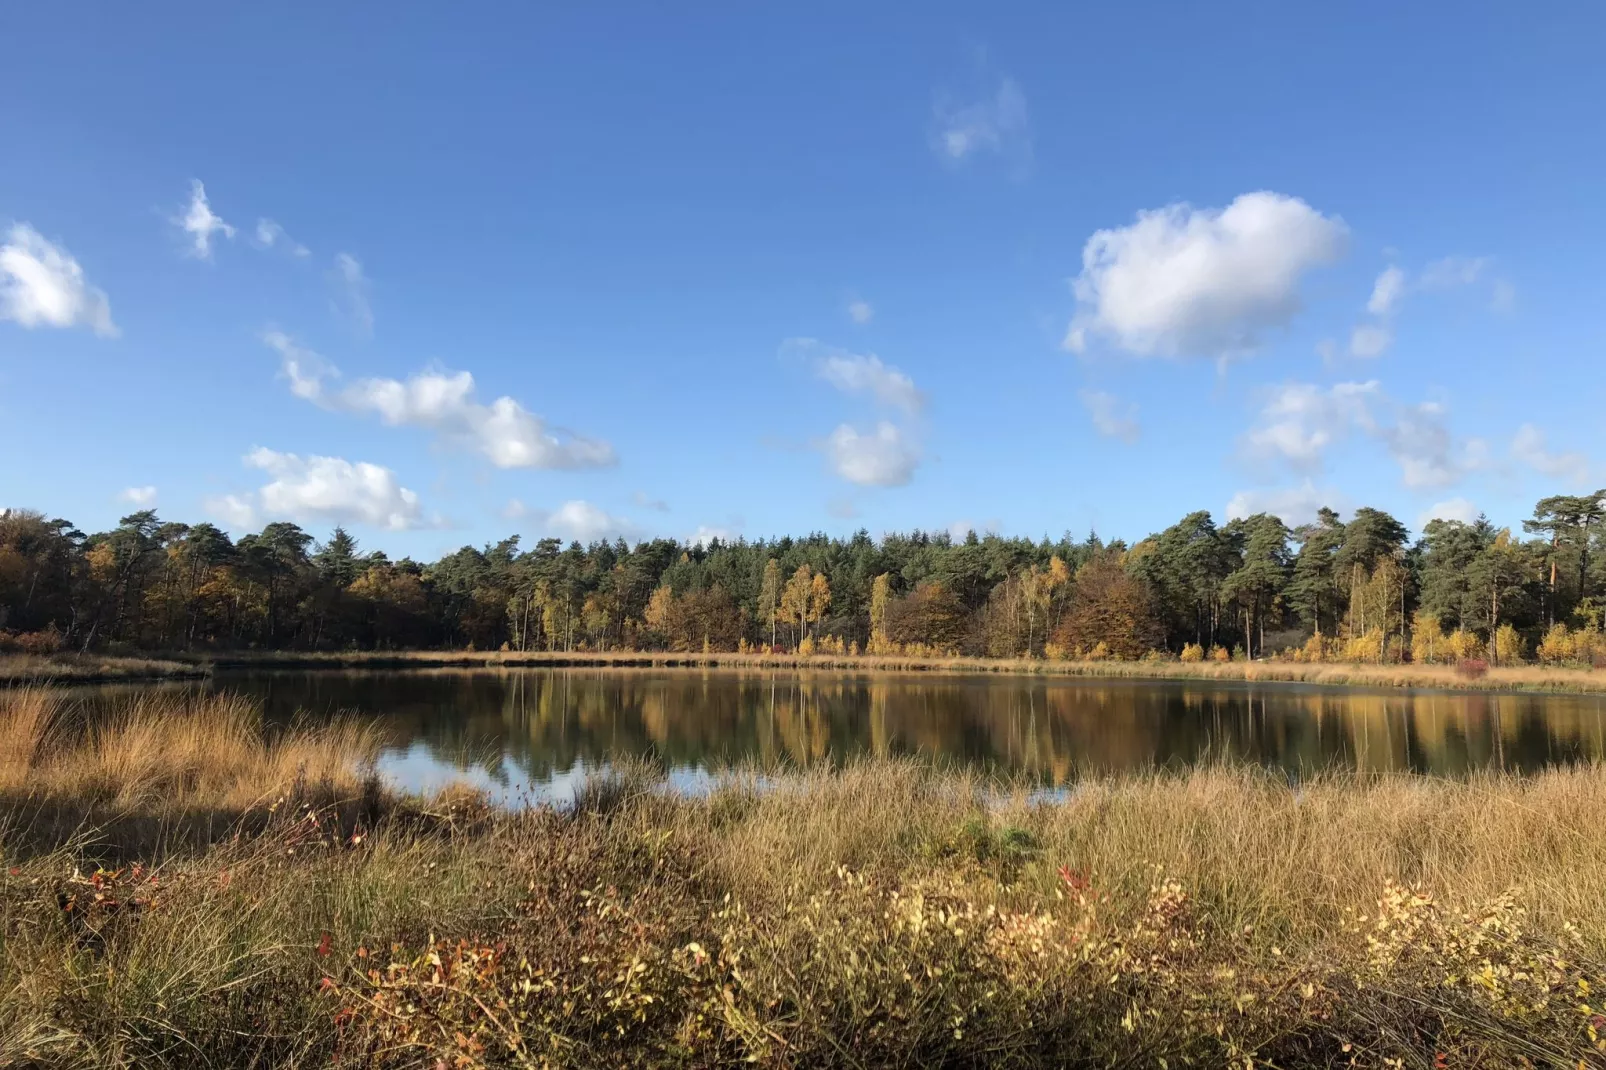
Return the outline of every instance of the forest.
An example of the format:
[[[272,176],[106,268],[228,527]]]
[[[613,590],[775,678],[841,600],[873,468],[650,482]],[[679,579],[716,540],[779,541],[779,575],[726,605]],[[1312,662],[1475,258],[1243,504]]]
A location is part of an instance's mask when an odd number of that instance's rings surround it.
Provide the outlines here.
[[[37,654],[65,651],[317,651],[422,649],[766,651],[1089,659],[1284,657],[1303,660],[1606,664],[1606,489],[1590,495],[1545,497],[1519,532],[1478,521],[1431,520],[1415,542],[1398,518],[1362,507],[1346,522],[1330,508],[1297,529],[1266,513],[1219,523],[1202,510],[1134,544],[1066,535],[1057,541],[940,533],[797,537],[691,545],[663,539],[568,544],[546,538],[525,549],[517,535],[480,548],[466,546],[429,564],[367,551],[338,526],[323,542],[293,523],[275,522],[236,541],[211,523],[167,523],[150,510],[131,513],[110,531],[86,535],[67,521],[20,508],[0,512],[0,649]]]

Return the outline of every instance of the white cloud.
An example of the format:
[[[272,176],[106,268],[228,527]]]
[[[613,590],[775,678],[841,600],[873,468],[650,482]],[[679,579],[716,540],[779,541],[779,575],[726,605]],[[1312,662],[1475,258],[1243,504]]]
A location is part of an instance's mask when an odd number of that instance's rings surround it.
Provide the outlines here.
[[[846,424],[838,426],[827,439],[824,449],[832,468],[841,478],[858,485],[888,487],[906,485],[920,461],[920,452],[898,427],[888,421],[881,421],[872,432],[861,432]]]
[[[946,530],[951,539],[956,543],[965,541],[973,531],[980,536],[997,533],[999,529],[999,522],[995,519],[978,522],[968,519],[960,519],[947,525]]]
[[[267,218],[260,218],[257,223],[255,231],[255,243],[265,249],[280,248],[298,258],[310,257],[310,250],[304,245],[294,240],[278,222]]]
[[[1317,488],[1308,478],[1298,487],[1269,490],[1247,490],[1236,493],[1227,504],[1226,511],[1228,519],[1239,519],[1262,513],[1280,517],[1290,528],[1315,521],[1318,510],[1324,506],[1337,508],[1343,498],[1329,488]]]
[[[670,506],[666,501],[652,498],[643,491],[638,490],[632,493],[632,502],[638,507],[660,512],[670,512]]]
[[[311,351],[301,347],[281,332],[266,332],[264,342],[279,352],[294,395],[333,410],[376,414],[386,425],[417,427],[435,432],[443,441],[475,450],[500,468],[579,469],[612,466],[618,460],[610,443],[552,428],[511,397],[503,396],[486,405],[476,401],[474,377],[468,372],[430,371],[413,375],[406,381],[384,378],[359,379],[340,391],[326,390],[325,379],[339,374]]]
[[[1124,404],[1115,396],[1106,392],[1083,389],[1078,395],[1089,413],[1093,424],[1099,434],[1131,443],[1136,441],[1140,434],[1140,426],[1136,418],[1137,408],[1135,404]]]
[[[103,337],[114,337],[119,333],[110,316],[108,300],[104,292],[90,285],[80,265],[66,250],[49,242],[28,224],[21,222],[10,227],[5,244],[0,245],[0,320],[12,320],[24,328],[45,327],[67,328],[84,325]]]
[[[848,394],[869,394],[882,404],[900,409],[909,414],[916,414],[924,407],[925,397],[906,373],[883,363],[876,355],[860,355],[839,351],[831,351],[818,362],[818,374],[837,389]]]
[[[1463,497],[1456,497],[1435,503],[1418,515],[1416,527],[1419,531],[1425,528],[1428,522],[1435,519],[1458,521],[1464,523],[1473,523],[1482,512],[1469,500]]]
[[[173,220],[189,237],[191,243],[190,254],[199,259],[210,260],[212,256],[212,239],[214,234],[221,234],[224,238],[231,239],[235,236],[235,228],[213,212],[209,204],[203,183],[199,180],[192,180],[192,196],[184,215]]]
[[[1367,359],[1378,357],[1388,349],[1393,340],[1393,332],[1388,326],[1380,324],[1361,324],[1353,328],[1350,340],[1349,351],[1352,356]]]
[[[1420,277],[1420,284],[1423,289],[1433,290],[1472,285],[1478,281],[1493,261],[1488,257],[1466,257],[1450,256],[1433,261],[1425,266]]]
[[[1006,76],[1000,80],[996,88],[981,99],[962,104],[940,99],[936,106],[933,146],[938,153],[950,161],[959,162],[979,152],[1022,156],[1029,159],[1031,151],[1031,137],[1025,97],[1018,84]]]
[[[1387,316],[1393,312],[1404,295],[1406,280],[1405,274],[1399,267],[1390,265],[1378,276],[1367,305],[1367,312],[1377,316]]]
[[[643,536],[639,527],[626,519],[612,515],[593,503],[583,500],[568,500],[554,510],[531,509],[517,499],[512,499],[501,513],[504,518],[510,520],[530,520],[539,530],[567,541],[576,541],[587,544],[600,540],[612,540],[620,537],[634,542]]]
[[[290,454],[258,447],[244,457],[245,464],[268,474],[272,480],[248,496],[229,495],[208,501],[209,511],[235,528],[253,527],[260,520],[285,519],[300,522],[327,522],[339,524],[364,524],[390,530],[407,530],[425,525],[417,493],[400,485],[393,470],[366,462],[351,462],[341,458]]]
[[[857,324],[864,324],[870,322],[874,316],[874,308],[870,303],[861,299],[856,299],[849,302],[847,309],[850,319]]]
[[[1347,436],[1355,426],[1371,422],[1367,407],[1370,400],[1381,396],[1378,381],[1340,383],[1326,390],[1315,384],[1290,383],[1274,390],[1261,410],[1258,424],[1245,437],[1246,450],[1253,459],[1280,459],[1296,470],[1320,471],[1328,447]]]
[[[1586,485],[1591,479],[1591,466],[1587,457],[1578,452],[1553,453],[1548,450],[1544,432],[1532,424],[1525,424],[1520,427],[1511,444],[1511,453],[1515,459],[1547,477],[1574,487]]]
[[[1342,221],[1322,215],[1300,199],[1264,190],[1241,195],[1224,209],[1195,209],[1183,203],[1138,213],[1135,224],[1096,232],[1084,246],[1082,271],[1073,284],[1080,307],[1065,338],[1065,348],[1082,353],[1093,335],[1109,336],[1120,348],[1141,356],[1230,355],[1255,350],[1266,331],[1288,324],[1300,310],[1299,285],[1306,272],[1343,255],[1348,231]]]
[[[687,545],[698,547],[706,547],[716,539],[723,543],[728,544],[736,542],[740,538],[740,533],[729,528],[716,526],[700,525],[695,532],[686,538]]]
[[[144,509],[154,504],[157,496],[157,487],[148,485],[137,487],[130,487],[125,489],[118,494],[118,500]]]
[[[361,263],[349,253],[341,252],[336,255],[334,272],[331,277],[335,290],[337,311],[348,318],[360,337],[367,338],[372,336],[374,325],[374,317],[369,297],[370,281],[365,274]]]
[[[267,330],[262,336],[263,342],[280,353],[282,373],[290,380],[292,394],[305,400],[320,401],[323,394],[323,379],[335,373],[318,354],[301,346],[285,333],[275,330]]]
[[[1311,383],[1289,383],[1271,392],[1255,425],[1243,438],[1244,452],[1252,460],[1281,462],[1298,472],[1322,471],[1329,447],[1358,433],[1382,444],[1401,469],[1403,485],[1415,489],[1449,486],[1487,463],[1485,443],[1475,438],[1458,443],[1446,425],[1444,407],[1434,402],[1402,405],[1386,396],[1377,381],[1339,383],[1326,389]]]
[[[230,494],[207,499],[203,504],[208,514],[232,530],[248,530],[256,527],[258,523],[258,513],[254,500],[250,497]]]

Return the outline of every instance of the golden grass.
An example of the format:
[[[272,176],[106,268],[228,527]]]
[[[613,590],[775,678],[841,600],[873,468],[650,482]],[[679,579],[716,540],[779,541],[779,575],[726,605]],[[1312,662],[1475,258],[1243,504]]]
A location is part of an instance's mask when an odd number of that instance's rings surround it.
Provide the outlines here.
[[[1535,665],[1490,668],[1485,676],[1469,679],[1448,665],[1384,665],[1274,661],[1185,663],[1177,661],[1077,661],[952,657],[875,656],[652,652],[609,652],[406,651],[395,652],[220,654],[207,663],[218,668],[347,669],[588,667],[620,668],[731,668],[889,672],[1014,673],[1069,677],[1302,683],[1328,686],[1585,693],[1606,692],[1606,671]]]
[[[667,795],[651,767],[629,767],[584,791],[572,811],[494,812],[453,790],[429,801],[392,798],[360,823],[299,803],[246,833],[148,851],[146,865],[97,874],[92,837],[35,854],[0,838],[0,1065],[121,1066],[613,1066],[1168,1065],[1419,1066],[1603,1065],[1606,1028],[1583,985],[1606,985],[1606,765],[1456,779],[1328,773],[1293,787],[1279,774],[1242,766],[1089,778],[1048,799],[1020,784],[907,760],[860,760],[834,770],[734,770],[705,798]],[[111,807],[142,806],[175,821],[187,805],[266,809],[311,775],[355,785],[374,737],[347,725],[269,733],[238,699],[166,696],[95,727],[47,691],[0,694],[0,834],[40,796],[93,791]]]
[[[239,696],[189,693],[142,696],[114,715],[91,720],[59,691],[42,688],[21,688],[0,693],[0,792],[19,798],[92,801],[118,808],[250,808],[299,781],[354,790],[379,746],[374,728],[344,720],[316,727],[300,723],[269,732],[253,702]]]
[[[53,683],[87,683],[129,680],[178,679],[204,677],[210,671],[206,665],[195,661],[63,653],[50,655],[0,654],[0,686],[13,685],[34,686]]]

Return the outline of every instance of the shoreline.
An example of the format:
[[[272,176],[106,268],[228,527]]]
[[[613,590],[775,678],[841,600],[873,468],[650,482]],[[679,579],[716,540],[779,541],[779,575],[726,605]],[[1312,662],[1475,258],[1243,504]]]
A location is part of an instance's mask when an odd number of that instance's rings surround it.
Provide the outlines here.
[[[1075,679],[1219,683],[1278,684],[1382,689],[1545,694],[1606,694],[1606,671],[1533,665],[1490,668],[1482,677],[1468,677],[1450,666],[1382,665],[1272,661],[1183,663],[1175,661],[1065,661],[963,657],[873,656],[664,652],[422,651],[384,652],[233,652],[214,654],[166,653],[148,658],[86,655],[0,656],[0,687],[45,684],[72,685],[207,679],[216,671],[399,671],[437,669],[517,670],[522,669],[750,669],[800,671],[1016,675]]]
[[[1406,690],[1417,689],[1484,692],[1606,694],[1606,671],[1529,665],[1490,668],[1484,677],[1467,677],[1450,666],[1384,665],[1266,661],[1217,663],[1184,663],[1173,661],[1065,661],[955,657],[872,656],[657,652],[527,652],[406,651],[362,653],[232,653],[203,658],[202,663],[215,670],[284,670],[323,671],[440,669],[627,668],[682,669],[762,669],[915,673],[1005,674],[1084,679],[1226,683],[1279,683]]]

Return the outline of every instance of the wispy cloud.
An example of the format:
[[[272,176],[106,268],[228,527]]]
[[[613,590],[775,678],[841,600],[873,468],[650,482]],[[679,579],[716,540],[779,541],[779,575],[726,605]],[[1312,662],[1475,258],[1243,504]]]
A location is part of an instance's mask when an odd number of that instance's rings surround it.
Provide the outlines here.
[[[1578,452],[1553,452],[1548,449],[1545,432],[1531,423],[1520,426],[1511,444],[1511,454],[1517,461],[1548,478],[1560,481],[1572,487],[1582,487],[1590,483],[1592,467],[1587,456]]]
[[[280,224],[270,218],[260,218],[255,227],[255,243],[260,247],[266,249],[279,249],[297,258],[305,258],[310,256],[310,250],[304,245],[292,238]]]
[[[370,298],[371,283],[358,259],[345,251],[336,255],[331,280],[334,287],[336,309],[349,320],[359,337],[366,339],[373,337],[374,319]]]
[[[444,443],[473,449],[499,468],[581,469],[613,466],[618,459],[610,443],[551,427],[511,397],[501,396],[487,404],[477,401],[474,377],[467,371],[432,370],[416,374],[405,380],[374,378],[358,380],[341,389],[332,389],[327,381],[338,377],[339,371],[280,331],[265,332],[262,340],[280,354],[284,374],[294,395],[332,410],[376,415],[386,425],[421,428],[435,433]]]
[[[1006,76],[998,79],[993,87],[978,97],[967,100],[956,100],[948,96],[939,97],[934,107],[932,145],[935,151],[946,160],[956,164],[981,153],[1012,157],[1019,163],[1029,163],[1032,155],[1032,139],[1025,95],[1016,81]]]
[[[207,197],[204,185],[199,179],[193,179],[191,186],[191,199],[182,215],[175,217],[173,221],[187,236],[189,243],[189,255],[199,259],[211,260],[213,251],[213,237],[220,234],[227,239],[232,239],[236,232],[234,227],[225,221],[212,210]]]
[[[874,308],[869,302],[861,299],[854,299],[847,304],[847,311],[850,318],[856,324],[867,324],[874,318]]]
[[[632,493],[632,503],[638,507],[659,512],[670,512],[670,505],[664,500],[652,498],[643,491],[638,490]]]
[[[1279,462],[1298,472],[1315,473],[1324,469],[1329,449],[1357,434],[1380,443],[1400,467],[1402,482],[1410,490],[1450,486],[1488,464],[1487,445],[1479,439],[1458,440],[1448,428],[1446,408],[1437,402],[1401,403],[1387,396],[1376,379],[1363,382],[1344,382],[1325,387],[1309,383],[1288,383],[1269,392],[1255,425],[1241,440],[1244,457],[1257,462]]]
[[[1084,389],[1079,392],[1080,399],[1090,415],[1093,425],[1100,435],[1131,443],[1136,442],[1141,432],[1136,405],[1121,402],[1115,395],[1102,391]]]

